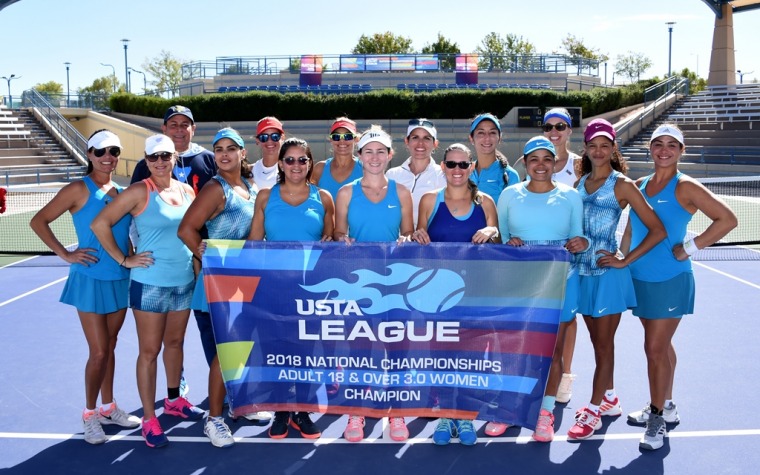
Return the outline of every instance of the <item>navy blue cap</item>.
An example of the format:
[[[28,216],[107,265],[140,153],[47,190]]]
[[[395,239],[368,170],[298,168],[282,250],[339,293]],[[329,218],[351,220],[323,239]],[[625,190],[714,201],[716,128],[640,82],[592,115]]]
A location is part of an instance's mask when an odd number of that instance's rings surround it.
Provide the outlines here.
[[[172,117],[176,115],[182,115],[188,118],[194,125],[194,119],[192,113],[190,109],[184,106],[180,105],[176,105],[169,108],[166,112],[164,116],[164,124]]]

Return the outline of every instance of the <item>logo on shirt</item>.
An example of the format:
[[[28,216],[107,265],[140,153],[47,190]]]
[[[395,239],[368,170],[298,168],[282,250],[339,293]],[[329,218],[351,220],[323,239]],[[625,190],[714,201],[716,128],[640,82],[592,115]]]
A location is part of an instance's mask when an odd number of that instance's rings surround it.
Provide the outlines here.
[[[670,312],[671,312],[677,309],[679,307],[677,306],[673,307],[669,307],[668,310]]]
[[[657,202],[658,204],[662,203],[666,203],[669,201],[665,200],[658,199]]]
[[[388,208],[390,209],[397,208],[397,205],[390,205],[389,203]]]

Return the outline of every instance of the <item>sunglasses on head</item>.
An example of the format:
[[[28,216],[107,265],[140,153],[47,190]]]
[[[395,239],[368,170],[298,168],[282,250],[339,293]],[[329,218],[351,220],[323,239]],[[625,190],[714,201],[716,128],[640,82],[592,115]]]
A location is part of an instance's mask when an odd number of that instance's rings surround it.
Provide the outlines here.
[[[294,157],[287,157],[283,158],[283,162],[288,165],[293,165],[297,162],[301,165],[305,165],[309,162],[309,158],[305,156],[304,156],[296,158]]]
[[[93,149],[93,154],[96,155],[94,156],[99,158],[104,156],[107,150],[111,156],[119,158],[121,151],[122,150],[118,147],[113,146],[115,147],[97,149]]]
[[[152,154],[144,156],[146,160],[153,163],[154,162],[158,161],[159,157],[162,161],[169,161],[173,158],[173,154],[169,152],[160,152]]]
[[[279,142],[282,136],[282,134],[278,133],[273,133],[269,134],[261,134],[257,135],[257,138],[260,142],[265,143],[270,140],[270,137],[273,142]]]
[[[552,124],[546,123],[542,125],[542,130],[545,132],[551,132],[553,128],[554,129],[558,130],[557,131],[561,132],[567,129],[568,125],[564,122],[560,122],[556,124]]]
[[[458,167],[464,170],[469,168],[472,162],[468,161],[459,162],[457,161],[444,161],[443,163],[445,164],[446,168],[450,169],[454,169]]]
[[[434,124],[430,121],[425,119],[410,119],[408,123],[409,126],[413,126],[428,127],[435,128]]]
[[[342,134],[336,133],[334,133],[330,135],[330,139],[333,141],[337,142],[341,140],[348,141],[352,141],[356,137],[355,134],[351,133],[346,133]]]

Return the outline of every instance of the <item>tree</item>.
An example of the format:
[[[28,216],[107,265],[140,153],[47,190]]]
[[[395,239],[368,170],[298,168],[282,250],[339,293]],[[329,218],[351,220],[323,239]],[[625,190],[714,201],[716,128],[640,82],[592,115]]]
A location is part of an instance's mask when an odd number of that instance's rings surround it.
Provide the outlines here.
[[[365,35],[361,36],[357,44],[352,50],[352,54],[409,54],[414,52],[411,46],[412,42],[410,38],[395,35],[389,31],[382,33],[376,33],[369,37]]]
[[[642,73],[645,73],[652,65],[652,60],[642,53],[636,53],[629,51],[624,55],[618,55],[616,60],[615,73],[628,78],[630,82],[639,81]]]
[[[53,81],[49,81],[45,83],[36,84],[34,87],[35,90],[41,94],[46,95],[58,95],[63,94],[63,84]]]
[[[125,90],[124,86],[119,84],[118,79],[111,75],[110,75],[95,79],[91,85],[78,90],[78,94],[90,94],[95,95],[108,96],[113,93],[114,90]]]
[[[609,56],[594,48],[590,48],[585,45],[582,38],[578,38],[569,33],[561,42],[561,46],[572,60],[568,61],[572,64],[579,65],[582,70],[586,64],[590,70],[593,65],[598,65],[599,62],[608,62]]]
[[[689,94],[694,94],[707,88],[707,81],[703,78],[698,77],[696,73],[692,71],[688,68],[685,68],[676,75],[689,79]]]
[[[439,64],[441,69],[451,70],[455,69],[456,63],[456,57],[455,55],[461,52],[458,44],[446,38],[439,32],[437,39],[434,43],[425,45],[420,52],[423,54],[436,54],[443,55],[443,57],[439,57]]]
[[[534,45],[520,36],[508,33],[504,39],[497,32],[491,32],[484,37],[480,45],[476,47],[476,52],[481,56],[479,63],[479,68],[490,70],[494,69],[513,70],[511,71],[530,69],[532,64],[531,59],[524,56],[534,55],[536,50]]]
[[[176,96],[180,84],[182,79],[182,61],[176,58],[168,51],[162,50],[158,56],[143,63],[142,68],[158,80],[149,82],[157,87],[158,92],[169,92],[172,97]]]

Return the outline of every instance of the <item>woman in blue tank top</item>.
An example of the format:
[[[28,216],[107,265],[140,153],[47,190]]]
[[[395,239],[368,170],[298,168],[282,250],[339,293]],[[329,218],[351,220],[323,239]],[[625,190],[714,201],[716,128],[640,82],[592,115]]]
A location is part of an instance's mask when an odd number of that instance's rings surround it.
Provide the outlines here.
[[[568,438],[576,440],[587,439],[602,427],[601,416],[619,416],[623,412],[614,390],[614,337],[623,311],[634,306],[636,302],[628,266],[666,237],[664,227],[633,181],[624,176],[627,167],[617,148],[615,130],[607,120],[597,119],[590,122],[584,131],[585,151],[582,160],[582,177],[576,186],[584,202],[584,231],[589,241],[589,249],[579,255],[580,291],[578,310],[584,317],[594,349],[596,367],[590,404],[576,413],[576,424],[568,431]],[[648,230],[640,248],[623,257],[619,252],[615,233],[622,210],[630,205],[642,218]]]
[[[334,200],[337,195],[338,190],[344,185],[362,177],[362,165],[354,154],[354,148],[359,138],[356,123],[347,117],[339,117],[333,121],[328,138],[333,151],[333,156],[324,161],[315,164],[310,180],[320,188],[329,192]]]
[[[271,189],[261,190],[257,198],[249,240],[288,241],[331,241],[334,227],[334,206],[331,194],[310,183],[311,176],[314,165],[311,149],[306,141],[296,138],[291,138],[283,142],[278,159],[278,181]],[[315,439],[321,437],[321,431],[311,420],[308,412],[299,412],[277,411],[268,435],[275,440],[287,437],[289,424],[295,427],[304,438]]]
[[[201,261],[202,228],[206,227],[209,239],[244,239],[248,236],[253,215],[256,193],[249,181],[251,174],[251,166],[246,160],[245,144],[241,136],[233,128],[223,128],[217,132],[212,143],[217,169],[217,174],[202,189],[185,214],[178,229],[178,236],[192,252],[197,262]],[[195,311],[196,319],[203,322],[198,329],[207,328],[210,333],[210,348],[205,348],[205,340],[202,336],[207,359],[210,355],[208,384],[209,390],[209,408],[208,417],[204,426],[204,432],[215,447],[227,447],[234,444],[234,440],[222,414],[226,391],[220,368],[205,291],[202,268],[196,279],[192,305]],[[271,419],[267,412],[262,415]]]
[[[672,339],[683,315],[693,313],[695,290],[690,257],[699,250],[715,243],[737,226],[737,218],[728,206],[698,182],[678,171],[678,162],[685,149],[683,133],[674,124],[663,124],[655,130],[650,140],[650,151],[654,166],[654,173],[636,181],[639,188],[665,226],[667,237],[630,266],[637,302],[631,313],[640,318],[644,331],[650,393],[650,403],[641,410],[628,414],[628,422],[647,426],[639,445],[641,449],[654,450],[662,448],[667,423],[675,424],[680,421],[673,399],[673,387],[676,355]],[[623,253],[640,248],[647,229],[636,211],[631,213],[621,247]],[[713,223],[698,235],[687,235],[687,226],[697,209],[712,219]]]
[[[85,370],[85,407],[82,414],[85,442],[99,445],[107,440],[100,424],[114,424],[128,428],[139,427],[140,419],[122,411],[113,399],[114,353],[118,334],[124,322],[127,306],[129,271],[106,253],[88,226],[93,218],[115,198],[122,188],[112,181],[112,173],[116,168],[121,151],[120,139],[110,131],[103,129],[95,132],[89,139],[87,145],[88,170],[84,179],[72,182],[61,189],[51,201],[35,214],[30,223],[31,228],[56,255],[72,265],[60,301],[75,306],[90,351]],[[70,252],[54,235],[49,225],[67,211],[71,213],[78,241],[78,247]],[[127,256],[130,247],[128,235],[131,216],[125,216],[113,225],[116,246]],[[97,409],[97,400],[100,393],[101,407]]]

